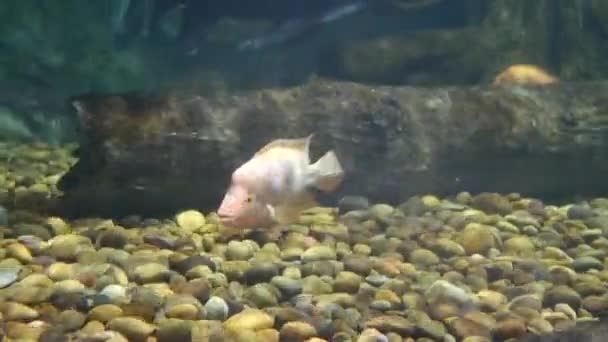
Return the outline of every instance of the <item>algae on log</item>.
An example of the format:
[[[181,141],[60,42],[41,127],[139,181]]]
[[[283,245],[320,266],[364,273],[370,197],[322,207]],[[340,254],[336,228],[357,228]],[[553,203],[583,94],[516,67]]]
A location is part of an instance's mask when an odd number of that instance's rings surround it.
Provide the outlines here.
[[[518,85],[432,88],[369,86],[347,82],[333,82],[316,79],[301,86],[285,89],[268,89],[236,95],[207,98],[177,94],[158,95],[148,94],[85,94],[71,99],[78,111],[86,135],[79,152],[80,161],[61,179],[60,188],[64,193],[56,209],[66,215],[168,215],[183,208],[215,209],[221,200],[233,170],[264,144],[275,138],[302,137],[314,132],[311,150],[313,160],[330,148],[335,148],[347,171],[345,181],[336,192],[322,199],[331,202],[343,195],[364,195],[375,201],[397,203],[412,195],[425,193],[450,194],[460,191],[519,192],[540,197],[599,193],[608,189],[605,177],[608,165],[599,152],[606,149],[598,125],[608,120],[608,83],[561,83],[548,86]]]

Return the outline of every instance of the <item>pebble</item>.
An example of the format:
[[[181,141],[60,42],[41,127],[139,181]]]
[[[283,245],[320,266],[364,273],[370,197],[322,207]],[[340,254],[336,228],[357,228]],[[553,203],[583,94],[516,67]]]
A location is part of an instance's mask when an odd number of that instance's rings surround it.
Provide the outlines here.
[[[200,338],[204,333],[209,339],[209,332],[213,337],[213,328],[212,321],[187,321],[176,319],[169,319],[171,318],[159,321],[157,330],[155,336],[158,342],[183,341],[195,340],[196,337]],[[197,340],[203,340],[202,338]]]
[[[306,262],[310,262],[324,260],[334,260],[337,258],[335,250],[327,246],[321,245],[313,246],[304,251],[302,255],[302,261]]]
[[[34,309],[26,305],[16,302],[6,302],[0,305],[0,311],[4,320],[11,321],[30,321],[35,319],[39,317],[39,313]]]
[[[174,249],[176,245],[176,239],[172,238],[168,236],[163,236],[159,234],[153,233],[146,233],[143,237],[143,242],[152,245],[156,246],[162,249]]]
[[[567,215],[569,219],[580,220],[584,220],[590,218],[594,216],[594,212],[593,211],[590,207],[579,205],[573,205],[569,207],[567,211]]]
[[[392,315],[384,315],[375,317],[365,322],[364,325],[365,328],[370,328],[375,329],[381,332],[386,333],[393,332],[403,336],[408,336],[412,335],[415,330],[415,325],[405,318],[400,316]]]
[[[432,246],[431,250],[436,253],[440,256],[446,258],[465,255],[466,252],[463,246],[462,246],[456,242],[446,238],[438,238]]]
[[[99,294],[104,296],[108,298],[111,302],[120,302],[127,299],[127,288],[121,285],[110,284],[103,288],[99,293]]]
[[[473,197],[471,205],[474,207],[479,209],[490,214],[498,214],[505,215],[509,213],[513,210],[511,203],[507,199],[501,195],[497,193],[481,193]]]
[[[211,320],[215,320],[224,321],[227,317],[229,312],[229,308],[227,304],[223,298],[215,296],[211,296],[204,306],[206,313],[207,319]]]
[[[188,210],[180,212],[176,216],[176,221],[179,227],[188,231],[192,232],[200,228],[205,225],[206,221],[204,215],[198,211],[194,210]]]
[[[280,290],[283,295],[287,298],[292,297],[301,293],[303,289],[302,282],[298,279],[294,279],[284,276],[277,276],[272,278],[271,283],[273,285]]]
[[[353,272],[349,271],[343,271],[338,273],[334,281],[333,288],[334,286],[334,291],[339,292],[353,293],[357,293],[363,280],[361,276]]]
[[[409,261],[414,264],[418,266],[425,267],[429,267],[438,264],[440,261],[439,257],[435,253],[430,250],[426,249],[416,249],[411,253]]]
[[[605,294],[601,296],[592,295],[584,298],[581,304],[584,309],[593,314],[601,314],[608,311],[608,294]]]
[[[134,280],[140,283],[152,283],[163,282],[168,281],[170,276],[170,272],[167,266],[163,264],[157,263],[147,263],[134,268],[133,275]]]
[[[540,311],[542,308],[542,301],[539,295],[533,294],[523,294],[512,299],[509,304],[509,308],[512,309],[524,307],[536,311]]]
[[[285,323],[281,328],[279,332],[279,339],[283,341],[304,341],[310,338],[317,336],[317,332],[316,328],[307,322],[294,321]]]
[[[185,320],[194,320],[202,318],[201,313],[196,305],[187,303],[183,303],[185,304],[180,304],[174,305],[165,310],[165,316],[168,318],[173,318]]]
[[[18,278],[19,274],[21,270],[21,266],[14,266],[12,267],[0,267],[0,289],[8,286],[14,283]]]
[[[460,242],[467,255],[480,254],[484,254],[492,248],[498,247],[498,240],[492,227],[476,223],[469,223],[463,230],[460,237]]]
[[[370,207],[370,212],[372,216],[382,221],[389,217],[390,215],[394,213],[395,209],[391,205],[387,204],[379,203],[380,204],[375,204]]]
[[[367,198],[360,196],[345,196],[339,200],[337,204],[340,213],[343,213],[354,210],[364,210],[369,208],[370,204],[369,200]]]
[[[591,256],[583,256],[575,259],[574,260],[571,265],[574,270],[578,272],[585,272],[591,269],[595,269],[599,270],[603,269],[603,263],[596,258]]]
[[[577,315],[575,311],[568,304],[562,303],[560,303],[555,305],[555,311],[557,312],[561,312],[568,316],[570,320],[575,320],[577,319]],[[584,306],[584,301],[583,304]]]
[[[287,226],[284,238],[271,242],[260,232],[223,239],[217,215],[186,209],[172,219],[148,218],[133,215],[121,220],[90,218],[71,220],[47,216],[19,206],[52,197],[61,174],[68,166],[58,169],[53,150],[38,147],[13,156],[10,164],[0,157],[0,188],[0,198],[11,204],[10,213],[0,205],[0,317],[4,331],[14,340],[89,340],[134,341],[215,340],[409,342],[489,341],[491,337],[515,341],[527,333],[551,334],[608,312],[608,272],[605,268],[608,246],[608,198],[557,206],[515,194],[461,192],[451,199],[429,194],[410,198],[396,207],[387,203],[372,203],[365,197],[345,196],[333,207],[315,207],[303,214],[298,222]],[[40,166],[24,166],[21,155]],[[47,175],[38,175],[42,167],[54,171]]]
[[[6,247],[6,252],[8,257],[12,257],[20,261],[21,263],[26,264],[32,262],[33,257],[31,253],[27,247],[20,243],[14,243]]]
[[[83,327],[86,320],[86,315],[76,310],[70,309],[71,310],[66,310],[60,313],[55,319],[55,324],[61,327],[64,332],[73,332]]]
[[[509,239],[504,242],[504,250],[505,254],[508,254],[518,256],[528,257],[533,256],[536,250],[535,246],[532,240],[527,236],[516,236]]]
[[[126,337],[130,341],[146,341],[149,336],[156,330],[156,327],[136,317],[118,317],[109,321],[106,325],[107,329],[116,331],[120,333]]]
[[[75,278],[76,274],[74,270],[73,264],[70,264],[62,262],[57,262],[50,265],[47,270],[47,274],[49,278],[55,281],[69,280]]]
[[[49,241],[49,246],[48,251],[49,255],[60,261],[69,262],[75,262],[79,251],[83,250],[92,246],[91,242],[88,238],[74,234],[68,234],[64,235],[60,235],[55,237]]]
[[[578,310],[581,305],[582,301],[581,297],[576,291],[569,287],[560,285],[559,286],[555,286],[547,290],[544,295],[543,301],[543,305],[547,307],[555,307],[555,305],[562,303],[567,304],[575,310]]]
[[[489,341],[491,334],[491,328],[487,327],[480,323],[474,321],[467,318],[461,317],[455,317],[446,321],[451,333],[456,337],[460,339],[470,338],[470,337],[474,336],[477,338],[486,338],[487,340],[482,339],[482,341]]]
[[[260,263],[250,268],[245,271],[244,276],[245,281],[249,284],[255,284],[270,281],[273,277],[277,276],[279,271],[277,266],[273,263]]]
[[[417,334],[421,335],[421,336],[430,338],[434,340],[440,340],[446,338],[447,333],[447,329],[445,327],[442,323],[438,321],[434,321],[429,319],[416,323],[416,328]]]
[[[195,256],[190,256],[183,259],[172,264],[172,268],[178,272],[182,274],[186,274],[189,270],[197,266],[203,265],[209,267],[213,271],[217,271],[217,265],[211,259],[211,258],[205,255],[193,255]]]
[[[461,305],[467,305],[477,303],[478,299],[472,294],[468,293],[463,289],[447,281],[443,280],[437,280],[428,287],[425,292],[425,296],[430,304],[441,302],[443,300],[453,301],[454,302]]]
[[[271,287],[266,284],[257,284],[253,286],[246,289],[243,297],[247,300],[252,302],[256,307],[261,308],[267,307],[274,306],[278,305],[278,297],[276,292]]]
[[[40,225],[28,223],[18,223],[13,227],[14,231],[13,232],[15,236],[19,236],[32,235],[37,237],[44,241],[49,241],[52,237],[51,232],[46,228]]]
[[[477,297],[481,306],[493,311],[497,311],[501,306],[507,303],[507,297],[503,294],[499,292],[490,290],[482,290],[477,293]]]
[[[226,255],[229,260],[249,260],[255,254],[255,250],[252,244],[244,242],[234,240],[229,242],[226,251]]]
[[[385,275],[381,274],[371,274],[365,278],[366,282],[374,286],[379,287],[380,287],[386,283],[391,279]]]
[[[85,290],[85,286],[80,282],[76,280],[68,279],[66,280],[62,280],[57,282],[52,285],[53,293],[58,295],[65,294],[70,294],[81,293]]]
[[[516,338],[520,337],[526,333],[527,329],[526,324],[524,319],[519,317],[510,317],[505,319],[499,320],[493,330],[496,337],[504,339]]]
[[[123,316],[123,310],[119,306],[112,304],[105,304],[94,307],[90,310],[88,314],[88,319],[91,320],[98,321],[102,323],[106,323],[110,321],[115,318]]]
[[[88,322],[87,322],[81,330],[80,333],[84,335],[90,335],[99,333],[103,332],[105,328],[104,324],[98,321],[93,320]]]
[[[274,318],[265,312],[258,309],[246,309],[227,319],[223,324],[225,329],[234,331],[243,329],[248,330],[260,330],[269,328],[273,327],[274,323]]]
[[[554,331],[553,327],[550,322],[540,317],[535,317],[537,318],[533,318],[527,322],[527,327],[529,331],[538,335],[543,335],[550,334]]]
[[[366,276],[370,274],[372,267],[371,263],[368,258],[362,256],[352,255],[348,255],[342,260],[345,270],[350,271],[357,274],[362,276]]]
[[[100,233],[96,240],[96,245],[100,247],[108,247],[116,249],[123,249],[126,244],[127,244],[128,240],[126,233],[119,229],[111,229]]]
[[[186,283],[179,287],[178,292],[182,294],[188,294],[199,300],[202,303],[206,302],[209,298],[211,293],[211,286],[208,280],[203,278],[198,279],[194,279]]]

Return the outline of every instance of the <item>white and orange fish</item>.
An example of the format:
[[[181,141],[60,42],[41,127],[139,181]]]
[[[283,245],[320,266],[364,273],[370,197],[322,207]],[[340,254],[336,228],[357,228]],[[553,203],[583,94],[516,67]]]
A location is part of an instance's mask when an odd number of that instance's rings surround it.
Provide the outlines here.
[[[217,212],[223,225],[234,229],[261,228],[269,228],[268,235],[274,236],[281,233],[282,228],[286,225],[295,222],[302,211],[318,205],[314,195],[315,190],[326,192],[334,191],[343,180],[344,172],[338,159],[333,150],[329,151],[313,164],[310,163],[309,154],[310,142],[313,134],[305,138],[295,139],[280,139],[272,141],[263,147],[248,161],[234,171],[231,179],[231,183]]]

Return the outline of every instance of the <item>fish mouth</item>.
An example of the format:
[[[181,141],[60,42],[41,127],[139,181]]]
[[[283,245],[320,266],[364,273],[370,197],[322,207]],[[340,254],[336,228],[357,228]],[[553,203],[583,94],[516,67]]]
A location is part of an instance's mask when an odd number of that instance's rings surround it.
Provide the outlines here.
[[[220,222],[224,223],[233,221],[235,217],[233,216],[235,215],[221,214],[218,213],[218,215]]]

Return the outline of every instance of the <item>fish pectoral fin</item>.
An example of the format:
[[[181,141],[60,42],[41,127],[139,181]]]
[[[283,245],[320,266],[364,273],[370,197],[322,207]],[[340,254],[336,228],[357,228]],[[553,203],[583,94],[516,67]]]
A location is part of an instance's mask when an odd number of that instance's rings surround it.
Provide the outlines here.
[[[245,230],[223,225],[220,225],[219,229],[220,237],[220,241],[227,241],[234,237],[241,238],[243,237],[244,233]]]
[[[344,171],[334,151],[330,150],[318,160],[318,161],[311,165],[311,171],[314,181],[314,186],[320,190],[326,192],[334,191],[341,183],[344,177]]]
[[[276,206],[275,209],[275,214],[274,218],[277,223],[282,225],[286,225],[292,223],[298,219],[300,214],[300,210],[292,206]]]
[[[335,190],[339,186],[343,179],[343,174],[337,174],[333,175],[324,175],[318,177],[315,183],[315,187],[319,190],[326,192],[330,192]]]
[[[311,194],[306,193],[295,200],[288,203],[276,206],[273,207],[274,213],[274,219],[277,223],[285,225],[292,223],[298,220],[302,211],[320,205],[314,198]]]

